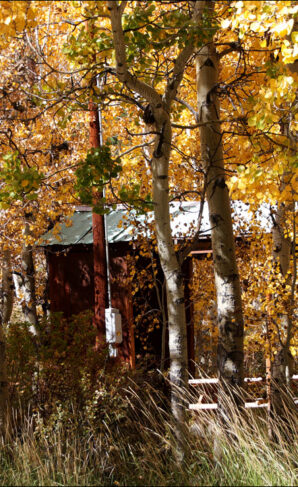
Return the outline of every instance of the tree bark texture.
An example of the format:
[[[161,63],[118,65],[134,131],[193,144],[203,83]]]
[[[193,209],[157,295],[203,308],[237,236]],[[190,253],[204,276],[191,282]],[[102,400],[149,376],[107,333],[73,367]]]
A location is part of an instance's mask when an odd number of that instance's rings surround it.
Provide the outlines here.
[[[217,301],[217,316],[219,332],[218,343],[218,369],[220,381],[228,387],[221,388],[230,395],[234,386],[243,386],[243,320],[239,274],[236,261],[235,248],[229,194],[225,179],[225,172],[220,121],[220,109],[218,97],[216,93],[219,68],[219,60],[214,43],[210,42],[197,51],[196,57],[198,115],[198,122],[203,123],[200,128],[201,158],[207,181],[206,197],[208,202],[214,265],[215,281]],[[237,393],[234,398],[237,402]],[[207,2],[199,2],[203,5]]]
[[[273,257],[276,263],[279,265],[280,271],[287,284],[291,286],[291,293],[288,300],[287,306],[287,313],[283,315],[281,320],[286,336],[285,341],[280,343],[280,348],[274,358],[272,365],[272,376],[273,382],[271,388],[271,402],[272,412],[280,416],[284,415],[283,400],[289,397],[288,388],[292,376],[294,371],[294,360],[290,350],[290,344],[294,331],[295,326],[293,317],[294,301],[297,276],[296,249],[295,203],[278,203],[276,212],[274,216],[274,222],[272,230],[273,246]],[[283,125],[282,129],[289,142],[289,151],[295,156],[297,148],[297,138],[291,129],[291,119],[295,111],[294,106],[291,114],[289,112],[288,122]],[[292,230],[294,235],[293,240],[288,236],[286,220],[289,213],[292,214],[293,222]],[[285,172],[282,177],[281,187],[281,191],[290,183],[291,177],[291,173]],[[287,65],[290,72],[294,75],[298,73],[298,59],[292,63]],[[298,25],[298,20],[295,18],[292,31],[297,31]],[[290,269],[291,257],[291,252],[293,255],[293,271],[287,275]],[[290,42],[291,39],[291,33],[287,37]]]
[[[272,378],[270,403],[272,418],[277,417],[281,418],[285,416],[285,404],[287,409],[294,407],[294,403],[290,398],[289,389],[291,378],[294,372],[294,360],[290,350],[290,345],[294,330],[293,316],[294,300],[294,292],[296,285],[296,268],[293,273],[289,273],[292,249],[294,258],[294,267],[296,267],[296,259],[294,255],[295,249],[295,237],[293,242],[286,234],[286,218],[288,212],[292,213],[294,219],[294,204],[286,205],[279,202],[274,217],[274,222],[272,230],[273,246],[273,257],[275,262],[279,267],[282,276],[286,283],[291,286],[292,290],[286,304],[286,313],[280,316],[280,324],[283,329],[285,336],[283,340],[280,335],[279,346],[277,352],[274,356],[271,368],[271,378]],[[274,424],[271,430],[274,431]]]
[[[155,228],[159,256],[166,283],[169,337],[170,371],[170,379],[172,383],[171,401],[173,414],[179,424],[183,423],[185,416],[185,404],[181,403],[179,387],[187,386],[187,339],[184,296],[184,286],[180,263],[175,252],[170,223],[169,200],[169,176],[168,172],[171,149],[172,136],[170,115],[171,103],[174,99],[182,79],[186,64],[194,49],[192,45],[185,46],[176,59],[173,71],[169,80],[163,96],[158,93],[155,89],[130,73],[126,63],[125,40],[121,22],[121,16],[126,2],[122,2],[119,6],[116,1],[108,1],[108,7],[111,15],[111,19],[116,60],[116,74],[118,78],[125,86],[145,99],[149,104],[153,119],[154,130],[156,134],[151,163]],[[183,429],[178,427],[177,432],[178,441],[183,443]]]
[[[8,323],[10,318],[13,306],[13,286],[11,268],[11,256],[9,250],[5,250],[4,255],[2,281],[2,296],[3,300],[2,305],[2,315],[0,321],[0,434],[4,434],[7,425],[8,415],[8,380],[7,375],[6,352],[6,340],[3,327],[3,323]]]
[[[184,387],[187,383],[187,339],[184,296],[184,286],[182,272],[175,252],[170,224],[169,199],[169,185],[168,170],[171,142],[171,126],[170,121],[165,111],[160,121],[156,120],[156,129],[160,134],[156,141],[152,159],[152,173],[155,226],[159,257],[166,281],[169,337],[170,369],[170,379],[174,387]],[[175,416],[180,417],[180,413],[181,406],[177,402],[176,395],[173,395],[172,407],[175,412]],[[161,137],[163,140],[161,144]]]
[[[30,323],[30,330],[34,335],[38,335],[38,321],[36,307],[35,278],[35,272],[33,256],[33,249],[32,245],[27,245],[25,241],[21,254],[21,272],[13,272],[13,277],[16,294],[21,301],[22,310],[23,312],[24,320]],[[24,238],[30,235],[30,221],[25,221]]]
[[[2,274],[2,322],[7,324],[10,320],[13,308],[14,296],[14,288],[12,274],[11,259],[11,255],[9,250],[4,250]]]
[[[8,383],[6,361],[6,341],[2,323],[0,323],[0,434],[4,434],[6,428],[8,417]]]

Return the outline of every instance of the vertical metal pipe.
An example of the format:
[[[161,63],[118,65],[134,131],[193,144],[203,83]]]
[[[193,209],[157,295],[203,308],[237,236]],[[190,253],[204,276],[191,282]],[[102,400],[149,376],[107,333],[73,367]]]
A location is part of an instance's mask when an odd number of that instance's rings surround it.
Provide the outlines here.
[[[108,237],[108,233],[107,216],[106,214],[103,215],[104,219],[105,239],[106,266],[107,282],[107,290],[108,308],[112,307],[111,297],[111,293],[110,270],[109,247]],[[102,121],[102,117],[101,108],[99,104],[98,106],[98,110],[99,130],[99,140],[101,147],[103,144],[103,140]],[[98,75],[96,79],[97,87],[101,88],[99,76]],[[105,189],[103,189],[103,197],[105,197]]]

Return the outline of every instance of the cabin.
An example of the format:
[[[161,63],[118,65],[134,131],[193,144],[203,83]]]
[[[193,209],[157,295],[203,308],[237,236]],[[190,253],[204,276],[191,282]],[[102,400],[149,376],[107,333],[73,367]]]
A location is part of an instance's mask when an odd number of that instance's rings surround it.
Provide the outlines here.
[[[134,212],[128,213],[125,208],[120,207],[106,215],[106,234],[108,245],[109,275],[112,307],[120,311],[122,325],[122,342],[117,344],[117,353],[120,359],[135,367],[137,361],[144,356],[144,348],[140,338],[140,329],[137,334],[134,325],[134,318],[140,307],[140,302],[146,302],[147,309],[156,310],[155,321],[160,307],[156,290],[153,286],[146,296],[142,296],[140,291],[132,291],[128,278],[130,262],[132,258],[141,272],[148,264],[148,257],[143,256],[138,243],[138,237],[153,238],[149,227],[153,220],[152,212],[140,215]],[[94,308],[93,234],[92,227],[92,212],[90,207],[78,206],[70,221],[63,223],[58,239],[49,231],[42,240],[48,267],[48,294],[51,312],[62,312],[65,318]],[[193,372],[194,348],[194,335],[193,312],[189,287],[192,278],[193,258],[202,259],[211,254],[210,228],[207,209],[205,204],[201,226],[201,236],[197,246],[185,261],[182,270],[184,275],[189,366],[190,372]],[[199,212],[199,203],[195,202],[171,203],[171,222],[174,238],[177,243],[186,239],[195,231]],[[158,324],[151,333],[145,348],[150,351],[157,361],[161,354],[161,340],[162,326]],[[162,293],[163,281],[162,270],[157,268],[157,280],[160,293]],[[245,205],[240,204],[237,211],[238,216],[247,214]]]

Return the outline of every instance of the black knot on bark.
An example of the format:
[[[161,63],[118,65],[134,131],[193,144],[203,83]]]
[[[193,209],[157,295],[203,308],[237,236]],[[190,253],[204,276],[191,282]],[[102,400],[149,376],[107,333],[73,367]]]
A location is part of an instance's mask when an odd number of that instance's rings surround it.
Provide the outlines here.
[[[211,58],[207,58],[207,59],[203,65],[203,66],[212,67],[214,68],[214,64]]]
[[[155,122],[155,120],[152,108],[150,104],[149,104],[145,107],[143,117],[144,122],[148,125],[153,125]]]
[[[230,274],[228,278],[228,282],[230,282],[234,281],[239,278],[239,275],[236,273],[232,273],[234,274]]]
[[[226,185],[225,178],[223,177],[219,177],[218,179],[217,177],[216,184],[217,186],[223,189],[224,187],[225,189]]]
[[[206,100],[206,104],[208,105],[212,102],[212,98],[211,97],[212,91],[210,91],[207,93]]]
[[[211,223],[215,225],[217,225],[222,219],[221,215],[217,214],[212,214],[210,217]]]

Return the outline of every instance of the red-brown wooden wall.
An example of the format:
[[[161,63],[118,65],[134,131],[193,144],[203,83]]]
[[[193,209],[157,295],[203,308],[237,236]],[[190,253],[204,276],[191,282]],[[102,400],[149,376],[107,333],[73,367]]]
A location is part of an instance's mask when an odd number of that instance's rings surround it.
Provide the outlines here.
[[[62,312],[66,318],[86,310],[94,308],[93,250],[91,245],[73,245],[66,248],[59,246],[45,247],[48,264],[50,311],[55,312]],[[118,346],[119,356],[126,362],[130,363],[131,367],[135,367],[135,348],[133,322],[133,299],[127,281],[127,270],[126,255],[132,251],[128,243],[122,242],[110,245],[110,269],[112,300],[112,306],[120,311],[122,317],[123,335],[123,342]],[[189,370],[193,375],[194,345],[193,309],[188,288],[192,275],[192,261],[189,259],[184,262],[183,270],[185,282],[185,294],[189,365]]]

